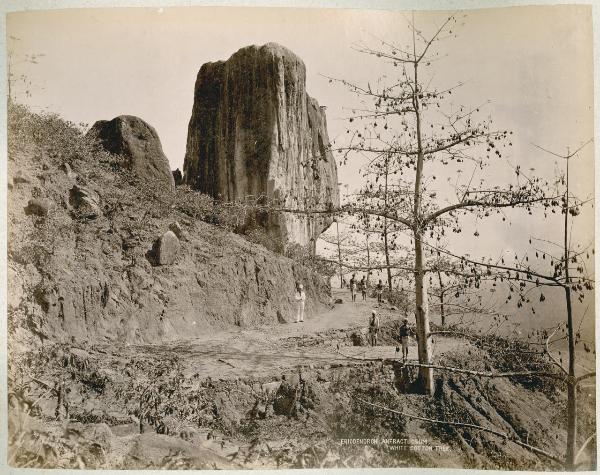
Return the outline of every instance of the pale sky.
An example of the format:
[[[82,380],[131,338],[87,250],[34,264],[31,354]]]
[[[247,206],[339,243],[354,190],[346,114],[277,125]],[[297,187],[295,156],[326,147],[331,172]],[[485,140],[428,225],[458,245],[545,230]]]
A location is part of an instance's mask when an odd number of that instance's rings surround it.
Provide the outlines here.
[[[7,15],[7,33],[20,39],[9,43],[16,64],[25,52],[46,54],[37,65],[19,65],[34,84],[32,96],[27,102],[39,108],[46,107],[76,122],[90,123],[122,114],[138,115],[156,128],[173,168],[182,166],[196,74],[203,63],[227,58],[242,46],[276,41],[288,47],[303,59],[307,67],[307,90],[323,105],[327,105],[331,139],[340,133],[339,110],[347,101],[347,92],[331,84],[321,75],[349,78],[355,81],[374,81],[376,62],[352,50],[353,43],[366,42],[377,47],[376,36],[389,40],[401,40],[406,34],[405,12],[355,10],[181,7],[160,9],[148,8],[83,9],[21,12]],[[480,10],[470,11],[456,38],[444,44],[451,57],[439,65],[437,74],[444,82],[469,81],[465,89],[470,101],[491,99],[491,112],[498,123],[505,123],[520,134],[524,143],[531,141],[541,142],[554,149],[592,137],[592,91],[591,8],[575,6],[544,6]],[[445,16],[435,12],[420,12],[415,19],[426,30]]]
[[[354,105],[354,97],[342,87],[332,84],[323,76],[332,76],[362,83],[373,82],[385,71],[378,60],[353,51],[352,46],[361,42],[377,48],[379,38],[400,43],[407,39],[406,12],[328,9],[175,7],[171,8],[129,8],[32,11],[8,14],[7,34],[19,39],[8,41],[16,74],[23,73],[33,84],[31,97],[24,97],[22,88],[15,84],[17,100],[31,105],[35,110],[48,109],[76,123],[91,123],[123,114],[138,115],[156,128],[172,168],[182,167],[196,75],[202,63],[226,59],[241,47],[275,41],[289,48],[304,60],[307,70],[307,88],[310,95],[326,106],[330,139],[343,143],[349,111],[342,109]],[[441,45],[441,53],[449,55],[436,64],[433,82],[445,88],[463,80],[467,84],[452,97],[459,104],[476,106],[490,99],[487,109],[498,128],[514,130],[513,149],[508,159],[524,169],[534,168],[549,177],[553,174],[555,160],[532,147],[532,142],[561,153],[569,146],[572,150],[593,137],[592,8],[583,6],[542,6],[471,10],[450,39]],[[509,228],[495,223],[487,235],[480,230],[483,239],[466,247],[482,245],[495,249],[512,248],[514,237],[553,229],[557,224],[516,214]],[[593,146],[587,146],[572,173],[573,190],[582,198],[594,194]],[[429,31],[448,15],[441,12],[418,12],[415,18],[417,26]],[[353,189],[359,185],[358,162],[339,169],[339,181]],[[593,237],[592,211],[579,220],[580,234]],[[44,53],[38,64],[19,63],[26,53]]]

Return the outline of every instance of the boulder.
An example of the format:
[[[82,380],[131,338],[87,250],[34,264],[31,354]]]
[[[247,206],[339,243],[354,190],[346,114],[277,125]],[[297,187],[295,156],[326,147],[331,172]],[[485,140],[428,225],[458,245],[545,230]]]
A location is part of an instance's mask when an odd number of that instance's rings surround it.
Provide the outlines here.
[[[325,210],[339,206],[339,195],[336,164],[330,150],[324,109],[306,93],[306,71],[303,61],[291,51],[275,43],[269,43],[262,46],[250,46],[241,49],[225,61],[204,64],[197,75],[192,113],[188,128],[187,146],[184,164],[184,181],[193,188],[227,202],[254,197],[262,197],[290,208],[303,210],[312,209]],[[249,213],[244,231],[257,226],[264,228],[269,237],[284,242],[314,247],[317,237],[332,223],[332,218],[322,214],[314,215],[268,212]]]
[[[98,194],[91,190],[80,185],[75,184],[71,189],[69,193],[69,204],[82,215],[90,219],[93,219],[103,214],[100,207],[100,198]]]
[[[97,139],[106,151],[122,156],[125,160],[125,166],[140,178],[157,182],[170,188],[174,187],[174,178],[170,168],[168,159],[163,152],[161,142],[155,129],[143,120],[135,116],[121,115],[109,121],[105,120],[97,121],[87,134]]]
[[[282,324],[286,324],[287,322],[280,310],[277,310],[276,313],[278,323]]]
[[[358,331],[354,331],[350,336],[353,346],[366,346],[367,342],[364,334]]]
[[[341,304],[343,303],[343,299],[341,298],[336,298],[334,302],[336,304]]]
[[[273,401],[273,410],[276,415],[284,415],[290,417],[296,415],[296,404],[298,400],[299,392],[298,384],[294,384],[284,380],[279,387]]]
[[[183,176],[181,170],[178,168],[172,172],[175,186],[178,186],[182,184],[183,182]]]
[[[298,416],[298,413],[313,409],[318,405],[323,396],[317,389],[318,386],[313,379],[308,380],[297,375],[291,375],[291,377],[286,377],[281,383],[277,390],[273,399],[272,406],[274,414],[279,415],[285,415],[289,417],[293,417]]]
[[[217,419],[223,424],[224,428],[230,430],[235,428],[239,425],[241,418],[239,413],[230,399],[225,393],[217,393],[213,401],[213,412]]]
[[[185,240],[184,232],[179,222],[174,222],[169,225],[169,230],[173,232],[177,237],[177,238],[181,240]]]
[[[49,212],[50,205],[48,201],[43,199],[34,199],[29,200],[27,205],[25,208],[25,215],[47,216]]]
[[[170,265],[174,263],[180,248],[180,242],[179,240],[173,231],[169,230],[156,240],[153,247],[153,252],[156,264],[159,265]]]

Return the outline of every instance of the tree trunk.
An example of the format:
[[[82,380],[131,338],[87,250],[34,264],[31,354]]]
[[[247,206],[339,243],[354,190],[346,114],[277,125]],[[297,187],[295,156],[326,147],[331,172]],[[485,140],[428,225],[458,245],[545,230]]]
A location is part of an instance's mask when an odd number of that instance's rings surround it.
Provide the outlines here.
[[[415,113],[417,146],[418,150],[415,178],[415,184],[413,218],[413,232],[415,240],[415,293],[416,297],[415,308],[418,340],[418,360],[420,364],[427,365],[431,364],[431,344],[429,338],[429,314],[427,288],[427,283],[425,278],[422,246],[423,230],[421,226],[422,212],[421,208],[422,200],[422,179],[424,159],[422,140],[421,121],[419,98],[418,65],[416,47],[415,31],[413,26],[414,78],[414,86],[412,96],[412,101]],[[433,372],[432,368],[420,367],[420,378],[423,390],[427,395],[433,395],[434,389]]]
[[[444,326],[445,324],[444,300],[444,288],[443,281],[441,276],[441,272],[437,271],[440,288],[440,292],[439,297],[440,303],[440,307],[441,325]]]
[[[416,298],[415,305],[415,313],[418,342],[418,361],[422,364],[431,364],[431,345],[429,337],[429,314],[427,284],[423,269],[423,259],[421,238],[420,234],[415,233],[415,294]],[[429,395],[433,395],[434,391],[433,371],[432,368],[421,367],[419,370],[419,376],[424,392]]]
[[[344,289],[343,280],[343,275],[342,258],[341,247],[339,235],[339,225],[337,219],[336,222],[336,234],[337,238],[338,256],[339,269],[340,283],[340,288]]]
[[[387,219],[388,218],[384,218],[384,249],[386,265],[387,272],[387,276],[388,288],[389,292],[392,292],[392,277],[390,264],[390,260],[388,242]]]
[[[575,471],[576,435],[577,427],[576,412],[577,414],[576,391],[576,385],[572,382],[568,382],[567,419],[567,445],[566,452],[565,469],[568,471]]]
[[[567,471],[575,471],[576,438],[577,434],[577,398],[575,378],[575,352],[574,343],[573,324],[571,300],[571,289],[567,286],[565,286],[567,308],[568,328],[569,364],[569,374],[567,400],[567,442],[565,467]]]
[[[367,271],[366,284],[366,288],[369,289],[370,283],[370,276],[371,270],[370,257],[369,242],[369,238],[367,233],[366,238],[366,244],[367,264]]]
[[[387,217],[384,216],[384,228],[383,232],[384,242],[384,251],[386,264],[388,287],[389,292],[392,293],[392,276],[391,272],[389,252],[388,237],[388,224]],[[388,155],[385,156],[384,193],[384,210],[387,214],[388,198],[388,187],[389,165],[389,157]]]
[[[569,254],[568,231],[569,199],[569,161],[567,158],[566,169],[566,185],[564,215],[564,243],[565,293],[567,312],[567,321],[569,361],[568,373],[569,373],[567,401],[567,438],[566,459],[565,464],[567,470],[574,471],[576,449],[577,417],[576,385],[575,380],[575,348],[571,296],[569,272],[569,262],[570,258]]]

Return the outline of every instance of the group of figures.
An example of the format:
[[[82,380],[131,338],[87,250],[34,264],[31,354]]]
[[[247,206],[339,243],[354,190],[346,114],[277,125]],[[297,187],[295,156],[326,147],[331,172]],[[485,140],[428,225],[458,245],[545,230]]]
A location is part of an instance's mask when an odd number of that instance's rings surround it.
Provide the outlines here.
[[[367,296],[369,283],[364,275],[359,282],[357,279],[356,274],[352,274],[352,276],[349,282],[349,287],[351,294],[351,298],[353,302],[356,302],[357,289],[361,292],[363,302],[367,300]],[[378,303],[383,303],[383,293],[384,287],[381,278],[378,283],[375,287]],[[344,288],[347,284],[344,278],[343,282]]]
[[[408,357],[409,339],[411,333],[416,339],[416,335],[414,331],[409,325],[409,320],[405,317],[400,325],[398,333],[398,339],[401,344],[403,361],[406,361]],[[378,337],[380,330],[380,319],[376,311],[372,309],[369,320],[368,333],[370,346],[376,346]],[[397,352],[401,349],[397,346],[396,350]]]
[[[408,324],[408,318],[404,318],[398,332],[398,339],[401,343],[403,362],[408,358],[409,338],[411,334],[416,337],[416,334]],[[300,323],[304,322],[304,316],[306,297],[303,284],[297,281],[295,290],[296,312],[296,318],[295,323]],[[372,309],[368,327],[368,341],[371,346],[377,346],[377,342],[380,330],[380,318],[376,311]],[[353,302],[356,301],[357,288],[361,291],[363,300],[367,301],[367,293],[368,285],[364,275],[360,281],[357,281],[355,273],[350,280],[349,285]],[[383,303],[383,284],[381,279],[375,287],[378,303]],[[396,351],[401,350],[398,346]]]

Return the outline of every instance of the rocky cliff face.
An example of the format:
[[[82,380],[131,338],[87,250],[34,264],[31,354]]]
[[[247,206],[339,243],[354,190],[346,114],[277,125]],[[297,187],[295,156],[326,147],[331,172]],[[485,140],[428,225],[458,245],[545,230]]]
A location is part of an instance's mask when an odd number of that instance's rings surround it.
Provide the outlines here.
[[[143,120],[135,116],[123,115],[110,120],[100,120],[95,123],[88,133],[97,137],[106,151],[125,157],[127,167],[139,177],[158,181],[170,187],[174,187],[174,180],[167,157],[163,153],[161,142],[155,129]]]
[[[192,114],[189,124],[186,154],[184,164],[185,182],[195,188],[225,201],[239,200],[251,196],[276,200],[287,208],[306,210],[311,209],[325,209],[339,204],[336,163],[331,153],[327,148],[329,142],[324,111],[305,91],[305,65],[295,54],[280,45],[270,43],[263,46],[250,46],[241,49],[224,62],[207,63],[202,66],[197,76]],[[253,217],[272,237],[303,245],[310,245],[332,222],[331,218],[288,213],[270,213]]]

